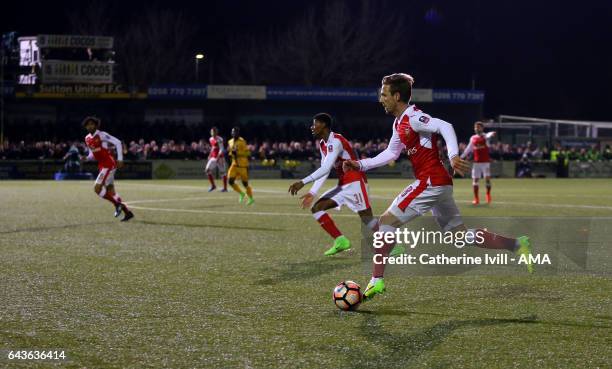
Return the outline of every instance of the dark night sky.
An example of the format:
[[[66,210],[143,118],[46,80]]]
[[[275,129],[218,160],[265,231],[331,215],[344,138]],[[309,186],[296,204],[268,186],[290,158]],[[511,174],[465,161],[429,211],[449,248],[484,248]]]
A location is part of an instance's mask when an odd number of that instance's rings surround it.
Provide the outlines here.
[[[398,65],[396,71],[428,70],[427,85],[419,84],[419,74],[414,72],[417,82],[416,87],[469,88],[474,77],[476,88],[486,90],[485,115],[492,116],[502,113],[559,118],[612,120],[608,106],[612,101],[608,88],[612,83],[612,1],[566,1],[523,1],[450,0],[446,1],[392,1],[398,12],[411,16],[418,30],[415,43],[405,45],[415,53],[414,68],[410,65]],[[143,8],[154,3],[160,7],[184,10],[200,22],[199,48],[212,55],[224,53],[224,41],[231,34],[266,32],[269,28],[281,29],[300,17],[304,10],[323,1],[254,1],[240,0],[191,2],[179,0],[165,2],[110,0],[119,18],[138,17]],[[69,10],[84,6],[84,1],[55,0],[22,2],[18,9],[7,9],[6,1],[0,14],[0,31],[16,30],[22,35],[69,32],[66,15]],[[427,22],[425,15],[429,9],[435,9],[439,17],[437,22]],[[377,85],[380,81],[372,81],[372,85]]]

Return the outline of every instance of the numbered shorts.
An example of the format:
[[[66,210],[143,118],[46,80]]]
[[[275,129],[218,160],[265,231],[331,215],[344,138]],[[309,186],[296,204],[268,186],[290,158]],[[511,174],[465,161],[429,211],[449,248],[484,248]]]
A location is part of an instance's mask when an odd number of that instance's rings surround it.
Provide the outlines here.
[[[239,167],[236,165],[231,165],[229,169],[228,176],[230,179],[235,178],[239,178],[243,181],[247,182],[249,178],[248,175],[248,168],[246,167]]]
[[[490,163],[486,162],[487,163],[484,162],[480,163],[474,162],[472,166],[472,178],[474,179],[478,179],[482,177],[490,177]]]
[[[367,185],[363,180],[359,180],[350,183],[335,187],[324,193],[321,197],[321,199],[331,199],[338,205],[338,209],[345,205],[354,212],[358,212],[370,208]]]
[[[114,183],[114,177],[116,169],[117,168],[104,168],[100,169],[99,173],[95,181],[95,184],[99,184],[104,186],[113,185]]]
[[[417,180],[408,186],[395,198],[393,202],[387,210],[389,212],[399,219],[402,223],[406,223],[417,217],[425,214],[430,210],[439,226],[445,231],[452,229],[463,224],[460,214],[453,197],[453,189],[452,185],[438,186],[431,186],[426,181]]]
[[[225,159],[221,158],[209,158],[207,162],[205,169],[206,172],[213,171],[217,168],[221,173],[225,173],[226,170]]]

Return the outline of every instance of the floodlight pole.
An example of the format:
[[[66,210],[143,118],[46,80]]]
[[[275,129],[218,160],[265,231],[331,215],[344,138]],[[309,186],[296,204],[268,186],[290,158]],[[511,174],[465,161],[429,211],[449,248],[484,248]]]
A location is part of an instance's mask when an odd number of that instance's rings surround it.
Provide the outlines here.
[[[202,59],[204,59],[204,54],[200,53],[199,53],[195,55],[195,77],[196,83],[199,83],[199,64]]]
[[[195,77],[196,83],[199,82],[199,59],[196,58],[195,61]]]

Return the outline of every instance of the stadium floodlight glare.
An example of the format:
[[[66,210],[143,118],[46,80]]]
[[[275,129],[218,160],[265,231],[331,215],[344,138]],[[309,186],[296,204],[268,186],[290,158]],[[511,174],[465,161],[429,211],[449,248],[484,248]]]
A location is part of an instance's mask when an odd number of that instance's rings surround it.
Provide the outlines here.
[[[199,53],[195,55],[195,58],[199,60],[204,59],[204,54]]]

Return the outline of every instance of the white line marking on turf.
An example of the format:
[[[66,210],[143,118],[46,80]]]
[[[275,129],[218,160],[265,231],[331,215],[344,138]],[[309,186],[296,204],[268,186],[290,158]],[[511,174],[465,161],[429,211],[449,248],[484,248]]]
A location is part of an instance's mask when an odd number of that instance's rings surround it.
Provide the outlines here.
[[[539,203],[517,202],[512,202],[494,201],[493,205],[497,204],[513,206],[539,207],[562,208],[574,208],[593,209],[597,209],[612,210],[612,206],[587,205],[565,204],[551,204]],[[458,201],[456,200],[457,203],[467,204],[471,204],[471,201],[467,201],[463,200]]]
[[[159,211],[166,212],[182,212],[193,213],[216,214],[243,215],[250,215],[273,216],[297,216],[312,217],[312,213],[292,213],[270,212],[237,211],[225,211],[213,210],[191,209],[183,209],[161,208],[156,208],[135,206],[131,206],[131,208],[139,210]],[[333,214],[334,217],[357,217],[357,215],[353,214]]]
[[[198,190],[204,193],[208,193],[208,188],[204,186],[175,185],[155,184],[149,184],[143,183],[145,184],[133,183],[121,183],[120,186],[127,186],[150,187],[156,190],[178,189],[187,190]],[[259,193],[284,193],[283,191],[273,190],[258,189],[254,189],[254,192]],[[213,194],[220,193],[219,189],[218,189],[210,193],[211,195]]]
[[[513,206],[539,207],[558,208],[572,208],[591,209],[612,210],[612,206],[596,205],[568,204],[552,204],[544,203],[522,202],[514,202],[494,201],[493,204]],[[203,191],[207,191],[203,187],[176,185],[166,185],[142,184],[143,185],[135,184],[128,184],[131,185],[161,187],[187,189],[198,189]],[[286,195],[287,193],[283,191],[273,190],[255,190],[256,193],[265,193],[282,195]],[[131,203],[139,203],[148,202],[152,203],[156,202],[173,201],[173,200],[158,199],[160,200],[151,199],[153,200],[139,200],[131,202],[125,202],[129,205]],[[385,200],[393,200],[395,197],[382,196],[376,195],[370,195],[370,198]],[[463,204],[471,204],[471,201],[463,200],[454,200],[458,203]],[[291,214],[300,214],[298,213],[285,213],[284,215]],[[215,199],[219,199],[222,197],[215,197]],[[267,213],[264,215],[271,215],[273,214]],[[282,215],[284,213],[280,213],[277,215]],[[277,196],[269,196],[273,198]],[[191,198],[194,199],[201,199],[199,198]]]
[[[128,205],[147,203],[168,202],[182,201],[199,200],[227,200],[227,197],[223,196],[199,196],[197,197],[170,198],[156,199],[148,199],[140,200],[126,201],[125,204]],[[258,196],[257,199],[268,198],[278,198],[278,196]]]
[[[151,187],[157,190],[173,189],[194,190],[198,190],[207,193],[208,189],[204,186],[177,185],[155,184],[121,183],[121,186],[136,186],[143,187],[141,186]],[[555,198],[560,196],[552,194],[532,193],[521,194],[517,193],[505,193],[501,191],[503,197],[551,197]],[[564,194],[563,197],[588,198],[593,198],[597,199],[608,198],[612,198],[612,196],[608,195],[571,194]],[[252,190],[256,193],[288,194],[284,189],[258,189],[256,188]],[[378,186],[376,189],[379,190],[387,188],[392,192],[397,191],[397,193],[401,192],[403,188],[395,188]],[[392,200],[396,197],[389,197],[373,195],[369,197]],[[510,203],[504,203],[497,201],[494,203],[505,204],[512,204]],[[471,194],[471,189],[469,190],[465,190],[465,192]],[[220,192],[217,190],[210,195]],[[324,190],[326,191],[334,187],[330,187],[330,188]],[[466,203],[471,203],[471,201],[466,201]],[[531,203],[522,203],[525,204],[533,204]],[[455,189],[456,192],[460,192]]]

